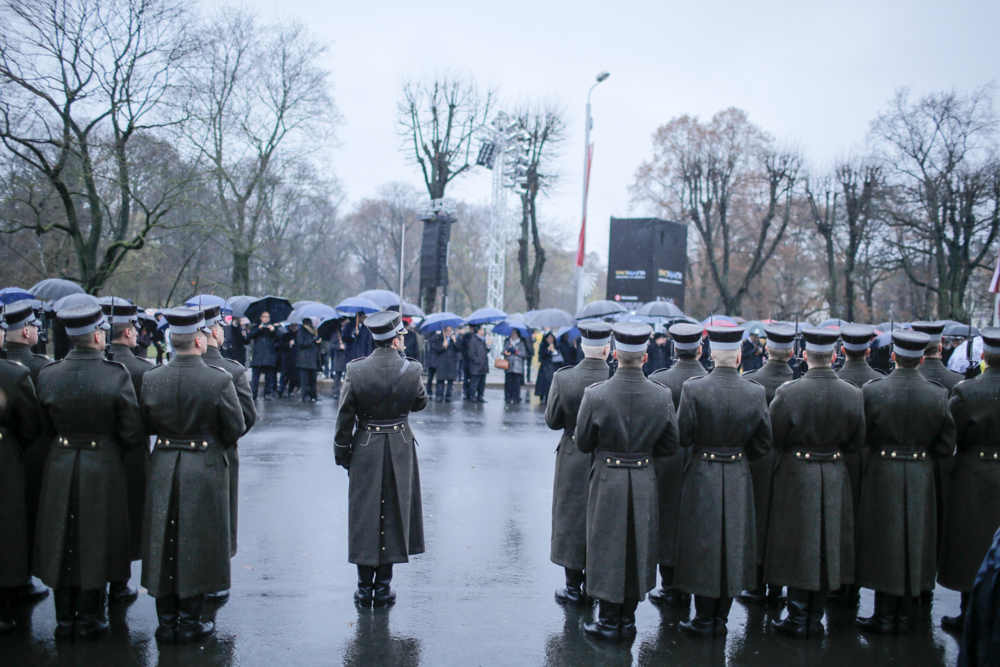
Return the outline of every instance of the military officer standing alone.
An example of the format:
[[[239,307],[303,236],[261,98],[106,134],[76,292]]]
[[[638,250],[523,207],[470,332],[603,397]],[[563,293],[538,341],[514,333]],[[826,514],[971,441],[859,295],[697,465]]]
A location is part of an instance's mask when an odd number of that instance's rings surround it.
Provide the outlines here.
[[[384,311],[370,315],[365,322],[376,347],[373,353],[348,364],[339,407],[335,440],[335,460],[349,471],[349,562],[358,565],[358,589],[353,597],[359,606],[383,607],[393,603],[397,596],[390,586],[394,564],[408,562],[409,556],[424,552],[422,505],[415,437],[408,423],[408,413],[424,409],[429,401],[421,380],[421,363],[400,357],[399,353],[406,346],[399,313]]]
[[[108,322],[99,304],[65,308],[56,314],[75,348],[62,360],[48,365],[39,374],[38,398],[43,433],[51,443],[42,489],[34,561],[35,574],[55,590],[56,639],[88,639],[104,633],[109,629],[104,609],[107,582],[127,582],[130,572],[130,549],[126,474],[123,454],[146,444],[131,376],[122,364],[105,360],[104,351]]]
[[[756,578],[756,534],[753,491],[748,460],[756,460],[771,451],[772,437],[765,389],[756,383],[741,379],[739,371],[742,328],[708,327],[715,369],[711,374],[685,382],[678,415],[681,446],[692,448],[692,459],[685,474],[678,538],[679,545],[675,581],[676,588],[694,595],[695,619],[679,623],[679,630],[694,636],[712,637],[725,634],[733,597],[754,585]]]
[[[591,477],[587,511],[586,584],[588,593],[599,600],[598,621],[584,624],[584,632],[593,638],[610,641],[631,640],[636,636],[635,613],[638,604],[656,584],[658,500],[654,458],[676,454],[678,444],[677,425],[670,390],[646,378],[642,370],[652,328],[644,324],[620,323],[613,326],[618,368],[612,379],[588,387],[581,402],[575,432],[577,448],[585,454],[595,453],[594,471]]]
[[[862,478],[861,505],[858,515],[856,581],[858,586],[875,590],[875,612],[869,619],[858,619],[858,627],[879,634],[908,634],[913,623],[912,598],[933,588],[936,571],[936,506],[932,460],[953,455],[956,427],[948,408],[948,389],[923,378],[917,369],[930,339],[926,334],[902,330],[892,331],[894,370],[889,376],[866,383],[863,388],[867,442],[871,450]]]
[[[766,592],[763,575],[764,557],[766,553],[772,488],[776,451],[770,453],[750,463],[754,495],[757,544],[757,584],[754,590],[741,592],[741,601],[765,602]],[[768,405],[773,401],[777,388],[787,382],[792,381],[794,374],[788,362],[792,356],[796,333],[795,328],[789,325],[769,324],[765,327],[768,360],[760,369],[744,373],[742,377],[762,385],[765,389]],[[772,587],[771,597],[780,597],[780,587]]]
[[[606,360],[610,350],[611,336],[611,325],[603,322],[580,322],[579,327],[585,357],[579,364],[558,369],[554,374],[545,413],[546,423],[550,429],[563,430],[557,449],[553,490],[550,560],[565,569],[566,587],[555,592],[555,600],[560,603],[581,606],[585,603],[586,523],[590,475],[594,458],[592,454],[581,453],[576,446],[574,436],[580,404],[586,388],[609,378],[609,367]]]
[[[780,456],[774,478],[769,532],[767,536],[764,581],[788,588],[787,617],[783,620],[772,619],[771,625],[776,631],[794,638],[822,638],[826,598],[830,592],[854,581],[854,521],[851,491],[843,454],[858,451],[864,441],[864,413],[861,389],[839,379],[832,369],[839,332],[828,329],[806,329],[803,333],[806,342],[805,359],[809,368],[803,377],[778,388],[769,408],[772,428],[774,450]]]
[[[944,587],[961,592],[961,609],[959,615],[942,617],[942,627],[961,631],[979,568],[992,543],[992,537],[1000,521],[1000,401],[1000,328],[982,328],[983,353],[986,369],[976,378],[955,384],[950,401],[950,410],[956,425],[958,454],[949,481],[950,492],[946,500],[938,582]]]
[[[146,432],[157,436],[151,459],[144,532],[142,584],[155,599],[159,626],[154,634],[158,642],[184,644],[195,642],[214,633],[214,623],[201,620],[206,594],[230,589],[231,556],[229,454],[247,428],[232,377],[226,370],[206,365],[202,358],[207,348],[207,333],[203,312],[186,308],[165,311],[175,354],[168,364],[155,368],[144,376],[141,409]]]
[[[659,514],[658,527],[658,561],[662,588],[649,594],[649,600],[655,604],[682,607],[690,607],[690,596],[673,588],[677,546],[677,531],[685,469],[689,460],[689,450],[681,449],[676,455],[654,459],[657,478]],[[707,375],[705,369],[698,361],[702,351],[701,338],[703,330],[699,324],[679,323],[671,326],[668,331],[673,339],[678,361],[668,369],[652,373],[649,378],[670,389],[675,412],[679,405],[683,385],[689,378]]]

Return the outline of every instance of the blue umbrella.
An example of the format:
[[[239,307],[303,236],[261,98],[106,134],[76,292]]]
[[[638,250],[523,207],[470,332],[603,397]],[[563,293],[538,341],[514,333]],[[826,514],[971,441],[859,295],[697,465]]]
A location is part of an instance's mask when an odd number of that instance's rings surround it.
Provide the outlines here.
[[[9,304],[17,301],[24,300],[35,299],[34,295],[29,291],[18,287],[8,287],[6,288],[0,289],[0,303],[5,304]]]
[[[320,320],[335,319],[341,317],[335,309],[325,304],[317,302],[311,302],[306,304],[292,313],[300,318],[317,318]]]
[[[367,298],[358,296],[348,298],[339,303],[335,308],[342,313],[354,314],[361,312],[368,314],[380,311],[384,309],[378,304]]]
[[[465,320],[453,313],[447,312],[430,314],[420,325],[420,331],[434,332],[443,330],[446,326],[457,327],[465,324]]]
[[[185,302],[186,307],[199,308],[219,305],[222,314],[232,314],[233,310],[225,299],[216,295],[209,294],[195,295]]]
[[[516,329],[521,333],[522,337],[528,336],[530,332],[526,324],[520,321],[507,319],[497,324],[493,328],[493,333],[502,336],[509,336],[514,329]]]
[[[504,312],[498,309],[492,308],[482,308],[473,312],[465,321],[469,324],[493,324],[507,319],[508,315]]]
[[[359,298],[366,299],[373,302],[378,305],[380,310],[399,306],[401,302],[400,296],[391,291],[379,289],[368,290],[357,295]]]
[[[581,333],[578,327],[574,326],[565,326],[557,329],[556,336],[557,340],[564,334],[569,334],[569,340],[574,340],[579,337]]]

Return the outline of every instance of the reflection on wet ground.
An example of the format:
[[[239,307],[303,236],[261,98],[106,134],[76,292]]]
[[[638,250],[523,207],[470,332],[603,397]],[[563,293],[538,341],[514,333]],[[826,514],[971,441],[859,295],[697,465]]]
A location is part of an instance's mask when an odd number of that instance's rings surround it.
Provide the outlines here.
[[[336,404],[331,399],[314,405],[289,400],[258,404],[262,419],[241,445],[240,551],[234,559],[232,599],[216,610],[217,636],[199,645],[158,648],[153,638],[156,622],[153,600],[144,594],[128,608],[111,610],[111,636],[90,644],[56,645],[52,638],[55,622],[51,598],[19,613],[20,631],[0,639],[0,665],[114,666],[283,665],[411,666],[474,665],[624,666],[629,665],[848,666],[905,664],[909,667],[955,665],[958,643],[938,626],[941,616],[958,611],[958,595],[938,588],[933,606],[923,607],[920,632],[908,637],[867,637],[852,625],[858,610],[830,605],[826,639],[801,643],[774,635],[766,625],[781,609],[733,605],[726,641],[704,642],[684,636],[676,628],[687,613],[640,604],[637,616],[638,637],[630,645],[608,646],[584,638],[581,627],[591,611],[562,608],[553,601],[552,592],[562,584],[562,570],[548,562],[552,473],[557,435],[544,427],[543,410],[539,405],[504,405],[500,390],[487,391],[488,404],[434,403],[411,419],[419,444],[427,552],[394,569],[399,602],[389,610],[358,611],[352,601],[356,571],[346,560],[347,474],[333,463],[332,442]],[[872,613],[872,594],[865,590],[859,607],[864,616]],[[139,578],[139,563],[135,563],[133,582]]]

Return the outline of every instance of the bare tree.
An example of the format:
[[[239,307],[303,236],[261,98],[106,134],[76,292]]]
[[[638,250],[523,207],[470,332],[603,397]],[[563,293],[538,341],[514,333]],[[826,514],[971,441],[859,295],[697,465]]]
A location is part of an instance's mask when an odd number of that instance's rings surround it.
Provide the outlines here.
[[[884,112],[873,122],[870,137],[880,157],[884,160],[894,194],[887,208],[890,224],[899,231],[896,241],[902,268],[914,284],[936,295],[938,317],[964,321],[968,316],[964,301],[970,279],[988,256],[992,260],[991,248],[1000,230],[1000,163],[996,158],[998,118],[992,106],[993,86],[989,85],[964,95],[954,91],[927,95],[913,102],[907,88],[900,89]],[[929,276],[920,275],[918,267],[925,259],[930,261],[934,269]]]
[[[704,250],[704,259],[723,308],[727,314],[740,315],[743,300],[782,240],[791,218],[794,191],[800,163],[797,152],[776,150],[770,136],[748,120],[745,112],[737,109],[720,111],[705,125],[689,115],[676,118],[655,132],[653,161],[641,165],[632,190],[635,199],[676,220],[687,221],[694,225]]]
[[[845,317],[849,322],[856,319],[856,296],[858,277],[859,254],[866,239],[875,237],[875,228],[881,224],[877,206],[882,187],[882,168],[869,160],[848,159],[835,168],[835,175],[843,201],[842,211],[844,244],[843,251],[845,294]],[[878,283],[878,270],[867,278]]]
[[[835,183],[830,178],[821,178],[811,183],[807,178],[805,182],[805,192],[816,230],[825,241],[825,255],[828,277],[828,284],[826,297],[831,318],[839,318],[837,261],[838,257],[835,240],[837,229],[838,212],[837,208],[839,192]]]
[[[62,210],[33,221],[4,219],[4,232],[13,233],[28,229],[38,234],[58,233],[70,239],[77,264],[67,273],[92,293],[97,293],[130,252],[143,248],[150,233],[164,221],[187,180],[145,189],[137,188],[132,171],[135,160],[131,152],[139,135],[153,143],[157,131],[172,123],[163,101],[174,89],[175,74],[188,53],[184,35],[188,4],[182,0],[6,0],[0,7],[3,25],[0,35],[0,138],[11,155],[46,178]]]

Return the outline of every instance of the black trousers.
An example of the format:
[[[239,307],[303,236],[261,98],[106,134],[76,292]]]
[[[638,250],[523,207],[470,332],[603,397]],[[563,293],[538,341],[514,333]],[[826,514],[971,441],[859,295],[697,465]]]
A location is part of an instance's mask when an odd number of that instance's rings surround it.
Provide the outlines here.
[[[302,397],[302,401],[308,398],[317,399],[317,379],[318,369],[299,369],[301,375]]]
[[[473,396],[470,392],[472,377],[469,371],[469,365],[467,362],[462,365],[463,375],[462,379],[463,383],[463,396],[466,398],[473,398]]]
[[[512,402],[520,401],[520,389],[524,381],[524,377],[522,373],[512,372],[507,372],[505,375],[505,401]]]
[[[251,388],[253,397],[256,398],[258,394],[259,382],[261,373],[265,375],[265,382],[264,395],[267,396],[277,391],[277,370],[275,366],[253,366],[251,376]]]
[[[451,399],[454,380],[442,380],[438,379],[436,385],[436,400]]]
[[[467,376],[469,380],[469,385],[467,393],[467,398],[477,400],[483,399],[485,386],[486,375],[470,375]]]
[[[283,393],[287,391],[290,394],[301,386],[299,369],[297,368],[289,368],[282,371],[280,381],[278,387],[278,392]]]
[[[427,368],[427,383],[426,392],[429,396],[433,395],[434,382],[434,378],[436,373],[436,367]]]

